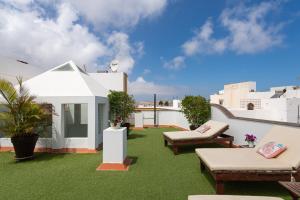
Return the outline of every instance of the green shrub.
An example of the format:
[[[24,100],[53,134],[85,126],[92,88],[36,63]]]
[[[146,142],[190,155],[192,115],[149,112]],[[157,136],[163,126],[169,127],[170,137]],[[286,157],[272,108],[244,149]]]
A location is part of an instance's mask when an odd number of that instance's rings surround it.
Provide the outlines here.
[[[210,119],[211,114],[211,110],[209,101],[204,98],[205,97],[199,96],[185,96],[181,103],[182,107],[182,111],[190,124],[198,126],[201,125]]]
[[[134,112],[135,107],[135,103],[134,99],[132,95],[128,95],[126,92],[116,91],[110,91],[110,93],[108,96],[110,107],[110,116],[111,120],[115,120],[119,118],[124,121],[128,118],[130,114]]]

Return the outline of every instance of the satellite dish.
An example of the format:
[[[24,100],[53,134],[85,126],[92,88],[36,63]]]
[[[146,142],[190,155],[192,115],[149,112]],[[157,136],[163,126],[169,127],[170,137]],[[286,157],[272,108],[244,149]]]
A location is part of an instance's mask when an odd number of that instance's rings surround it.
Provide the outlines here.
[[[110,64],[110,68],[112,71],[113,72],[117,72],[117,71],[119,67],[119,61],[117,60],[113,60]]]

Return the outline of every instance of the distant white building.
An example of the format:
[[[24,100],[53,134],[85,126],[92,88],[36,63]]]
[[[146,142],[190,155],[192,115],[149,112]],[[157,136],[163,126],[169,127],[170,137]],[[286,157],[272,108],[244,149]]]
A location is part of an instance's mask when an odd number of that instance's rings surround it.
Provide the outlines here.
[[[36,147],[66,151],[83,152],[94,151],[102,142],[102,137],[103,129],[108,127],[109,106],[107,96],[110,90],[127,91],[127,74],[115,72],[113,73],[94,73],[90,74],[85,72],[73,62],[70,61],[31,78],[25,81],[24,84],[29,90],[31,94],[37,96],[37,101],[40,102],[51,104],[55,113],[52,117],[52,127],[49,127],[49,133],[39,139]],[[9,138],[0,138],[0,147],[13,147]],[[4,65],[0,63],[1,68]]]
[[[299,123],[300,92],[300,87],[296,86],[290,86],[272,87],[269,91],[261,92],[256,92],[256,82],[243,82],[241,83],[230,84],[224,85],[224,90],[223,90],[216,94],[210,96],[210,102],[216,104],[220,104],[227,108],[235,115],[241,117],[253,118],[287,122]]]
[[[169,106],[162,105],[158,105],[158,101],[156,107],[158,108],[174,110],[180,110],[181,108],[181,100],[175,99],[173,99]],[[154,107],[154,102],[152,101],[153,102],[147,101],[141,101],[139,102],[138,102],[136,107],[139,108],[146,108],[153,109]]]

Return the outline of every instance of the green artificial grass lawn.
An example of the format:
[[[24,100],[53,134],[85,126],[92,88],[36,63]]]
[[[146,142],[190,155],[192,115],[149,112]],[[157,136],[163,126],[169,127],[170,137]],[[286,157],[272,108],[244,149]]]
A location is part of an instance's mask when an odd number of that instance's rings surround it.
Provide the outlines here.
[[[215,194],[214,181],[208,173],[201,174],[199,168],[199,161],[192,149],[187,149],[175,157],[171,150],[163,145],[162,132],[175,129],[156,129],[152,128],[141,131],[132,131],[128,141],[128,156],[135,159],[128,172],[96,171],[97,166],[101,163],[102,157],[102,151],[96,154],[50,154],[44,153],[36,155],[36,159],[29,161],[16,163],[13,159],[14,153],[0,153],[0,199],[7,199],[11,200],[16,199],[52,199],[82,199],[86,200],[90,199],[113,200],[132,200],[136,199],[141,200],[186,200],[188,195],[199,194]],[[289,200],[288,193],[276,183],[240,183],[237,182],[225,184],[225,194],[278,196]]]

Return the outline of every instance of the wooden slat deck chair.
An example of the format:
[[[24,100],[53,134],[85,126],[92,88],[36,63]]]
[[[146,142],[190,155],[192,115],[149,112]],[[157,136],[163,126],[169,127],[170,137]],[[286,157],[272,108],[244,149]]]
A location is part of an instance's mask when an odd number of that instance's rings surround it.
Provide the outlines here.
[[[165,146],[166,146],[170,145],[175,155],[178,154],[179,148],[179,147],[186,146],[198,145],[208,143],[227,143],[231,148],[234,139],[233,137],[225,134],[224,133],[229,127],[229,125],[223,122],[220,122],[211,120],[203,124],[210,127],[210,129],[203,133],[197,132],[196,130],[192,131],[184,131],[164,132],[163,134],[164,142]]]
[[[209,148],[195,149],[196,153],[200,160],[200,167],[201,171],[208,170],[216,182],[216,194],[224,194],[224,182],[233,181],[291,181],[291,173],[298,181],[300,177],[299,169],[300,163],[300,128],[294,127],[282,126],[274,125],[271,129],[259,143],[255,148]],[[268,142],[274,142],[281,143],[287,146],[287,150],[275,158],[268,159],[257,153],[257,149]]]
[[[189,197],[188,195],[188,200],[284,200],[281,198],[276,197],[258,196],[247,196],[229,195],[190,195]]]

